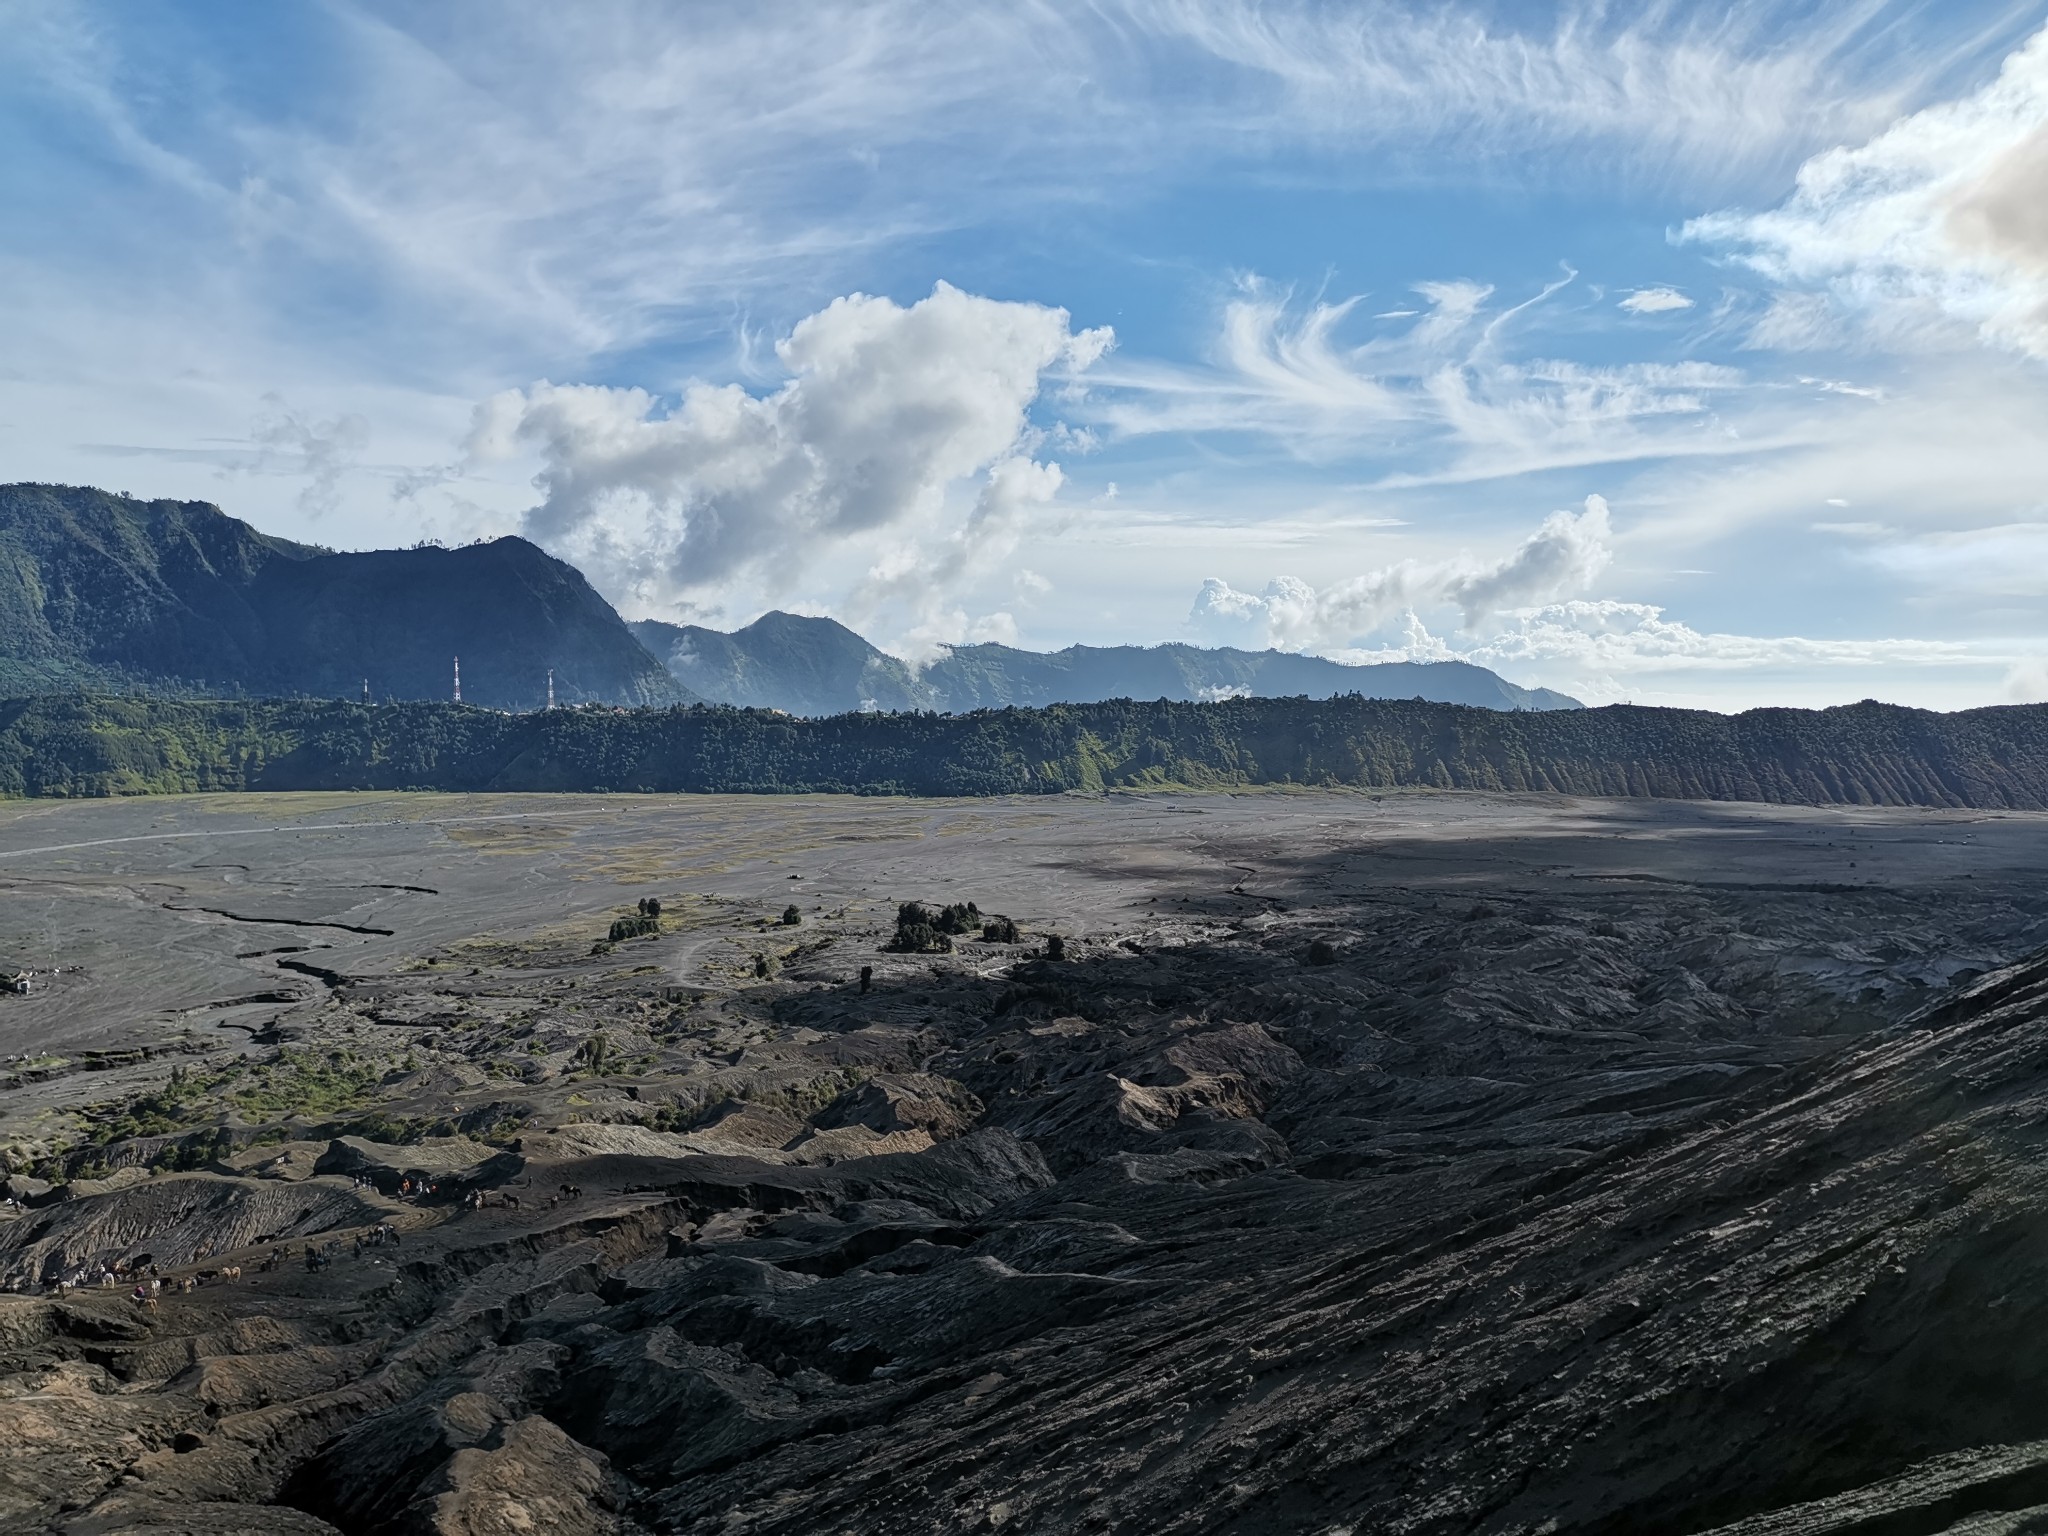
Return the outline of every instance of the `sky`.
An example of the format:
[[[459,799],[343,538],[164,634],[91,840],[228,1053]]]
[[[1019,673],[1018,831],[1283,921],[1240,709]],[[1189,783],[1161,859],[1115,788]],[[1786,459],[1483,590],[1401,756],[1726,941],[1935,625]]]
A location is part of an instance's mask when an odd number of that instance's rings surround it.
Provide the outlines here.
[[[833,616],[916,661],[958,642],[1272,645],[1353,660],[1462,658],[1587,699],[1730,709],[1882,699],[1946,710],[2048,696],[2048,0],[1417,4],[1115,0],[955,3],[276,3],[0,1],[0,476],[213,502],[269,532],[341,549],[522,535],[578,565],[623,614],[734,628],[771,608]]]

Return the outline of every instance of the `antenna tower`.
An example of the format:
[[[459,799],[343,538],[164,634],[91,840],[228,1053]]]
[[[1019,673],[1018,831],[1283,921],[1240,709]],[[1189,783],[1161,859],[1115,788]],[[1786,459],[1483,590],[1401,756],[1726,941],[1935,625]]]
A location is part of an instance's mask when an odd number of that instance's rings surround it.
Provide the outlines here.
[[[371,701],[371,696],[367,680],[365,677],[362,683],[362,702],[368,705]]]
[[[554,684],[554,676],[553,669],[547,669],[547,709],[551,710],[555,707]]]
[[[462,700],[460,670],[459,656],[455,656],[454,661],[454,677],[453,702],[460,704]]]

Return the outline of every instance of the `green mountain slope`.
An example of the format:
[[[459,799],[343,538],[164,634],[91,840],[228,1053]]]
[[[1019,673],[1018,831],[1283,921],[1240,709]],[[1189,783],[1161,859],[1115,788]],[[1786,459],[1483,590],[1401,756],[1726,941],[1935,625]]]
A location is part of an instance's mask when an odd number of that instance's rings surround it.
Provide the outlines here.
[[[229,682],[253,676],[266,666],[266,625],[249,604],[249,593],[271,570],[318,558],[321,551],[265,535],[203,503],[143,502],[87,488],[0,485],[0,684],[12,692],[34,687],[123,684],[153,679],[171,686]]]
[[[71,687],[355,698],[366,684],[377,698],[447,698],[455,655],[463,658],[465,699],[504,708],[530,708],[545,701],[547,671],[554,669],[557,699],[640,705],[686,701],[689,697],[630,635],[623,622],[576,570],[516,537],[463,548],[336,553],[269,537],[206,503],[135,500],[88,488],[0,485],[0,687],[11,693]]]
[[[927,795],[1029,794],[1125,787],[1404,786],[1710,800],[2048,809],[2048,706],[2016,706],[1941,714],[1870,703],[1824,711],[1758,710],[1737,716],[1620,706],[1590,710],[1509,712],[1429,703],[1344,697],[1326,701],[1238,699],[1215,704],[1121,702],[966,714],[849,714],[814,720],[730,707],[626,711],[583,709],[517,714],[425,702],[381,707],[322,701],[229,702],[63,696],[0,703],[0,795],[95,795],[204,790],[406,789],[540,791],[846,792]]]

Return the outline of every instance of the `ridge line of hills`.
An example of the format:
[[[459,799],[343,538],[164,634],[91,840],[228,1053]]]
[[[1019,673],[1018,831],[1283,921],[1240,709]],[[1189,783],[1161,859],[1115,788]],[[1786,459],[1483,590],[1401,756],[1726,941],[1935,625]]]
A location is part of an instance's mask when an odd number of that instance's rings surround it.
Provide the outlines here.
[[[1485,668],[1459,661],[1351,665],[1297,653],[1202,647],[1179,642],[1103,647],[1076,644],[1048,654],[989,642],[953,646],[921,669],[882,651],[837,621],[775,611],[732,633],[643,619],[627,627],[684,688],[710,701],[816,716],[863,710],[965,712],[981,708],[1099,702],[1119,698],[1160,698],[1180,702],[1214,702],[1233,697],[1331,697],[1348,692],[1504,709],[1570,709],[1580,701],[1549,689],[1519,687]]]
[[[511,714],[476,707],[422,703],[375,707],[328,701],[226,701],[49,696],[0,702],[0,796],[90,796],[209,791],[375,790],[797,793],[808,792],[941,796],[1298,786],[1449,789],[1826,805],[1891,805],[2048,810],[2048,706],[2006,706],[1943,714],[1869,702],[1826,710],[1758,709],[1738,716],[1629,706],[1523,713],[1352,696],[1323,701],[1246,699],[1201,703],[1115,701],[954,715],[857,713],[812,720],[734,706],[625,710],[586,708]]]
[[[144,501],[88,487],[0,484],[0,696],[65,690],[166,695],[420,700],[449,698],[454,657],[462,657],[464,699],[509,710],[543,705],[551,672],[556,700],[637,707],[703,701],[821,716],[860,710],[942,710],[1154,697],[1188,701],[1250,695],[1327,697],[1350,692],[1515,710],[1576,709],[1578,701],[1550,690],[1522,688],[1462,661],[1352,666],[1317,657],[1182,645],[1086,647],[1043,653],[990,644],[955,647],[929,666],[915,669],[833,620],[773,612],[732,633],[643,619],[629,625],[575,568],[516,536],[465,546],[342,553],[270,536],[204,502]]]

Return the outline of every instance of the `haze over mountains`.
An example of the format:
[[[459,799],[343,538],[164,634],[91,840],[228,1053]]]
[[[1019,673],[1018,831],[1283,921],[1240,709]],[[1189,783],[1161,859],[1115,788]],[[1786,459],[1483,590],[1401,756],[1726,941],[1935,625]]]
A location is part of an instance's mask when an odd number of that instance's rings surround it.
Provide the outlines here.
[[[981,708],[1096,702],[1117,698],[1207,701],[1244,696],[1325,698],[1355,691],[1371,697],[1414,698],[1500,709],[1576,708],[1579,701],[1551,690],[1520,688],[1486,669],[1460,662],[1345,665],[1319,657],[1276,651],[1254,652],[1171,643],[1148,647],[1075,645],[1049,654],[990,643],[956,646],[921,670],[887,654],[835,620],[772,612],[735,633],[642,620],[628,627],[684,687],[708,699],[816,715],[863,709],[965,711]]]
[[[142,501],[92,488],[17,484],[0,486],[0,696],[64,689],[345,698],[445,699],[451,694],[453,657],[462,657],[464,701],[517,711],[542,705],[551,669],[557,701],[644,706],[704,701],[822,716],[860,710],[966,710],[1121,698],[1190,700],[1354,693],[1511,709],[1574,708],[1577,701],[1549,690],[1519,688],[1485,669],[1458,662],[1348,666],[1312,656],[1184,646],[1071,647],[1050,655],[990,644],[963,646],[917,670],[834,621],[774,612],[733,633],[645,620],[628,625],[573,567],[516,536],[468,546],[339,553],[270,536],[204,502]]]

